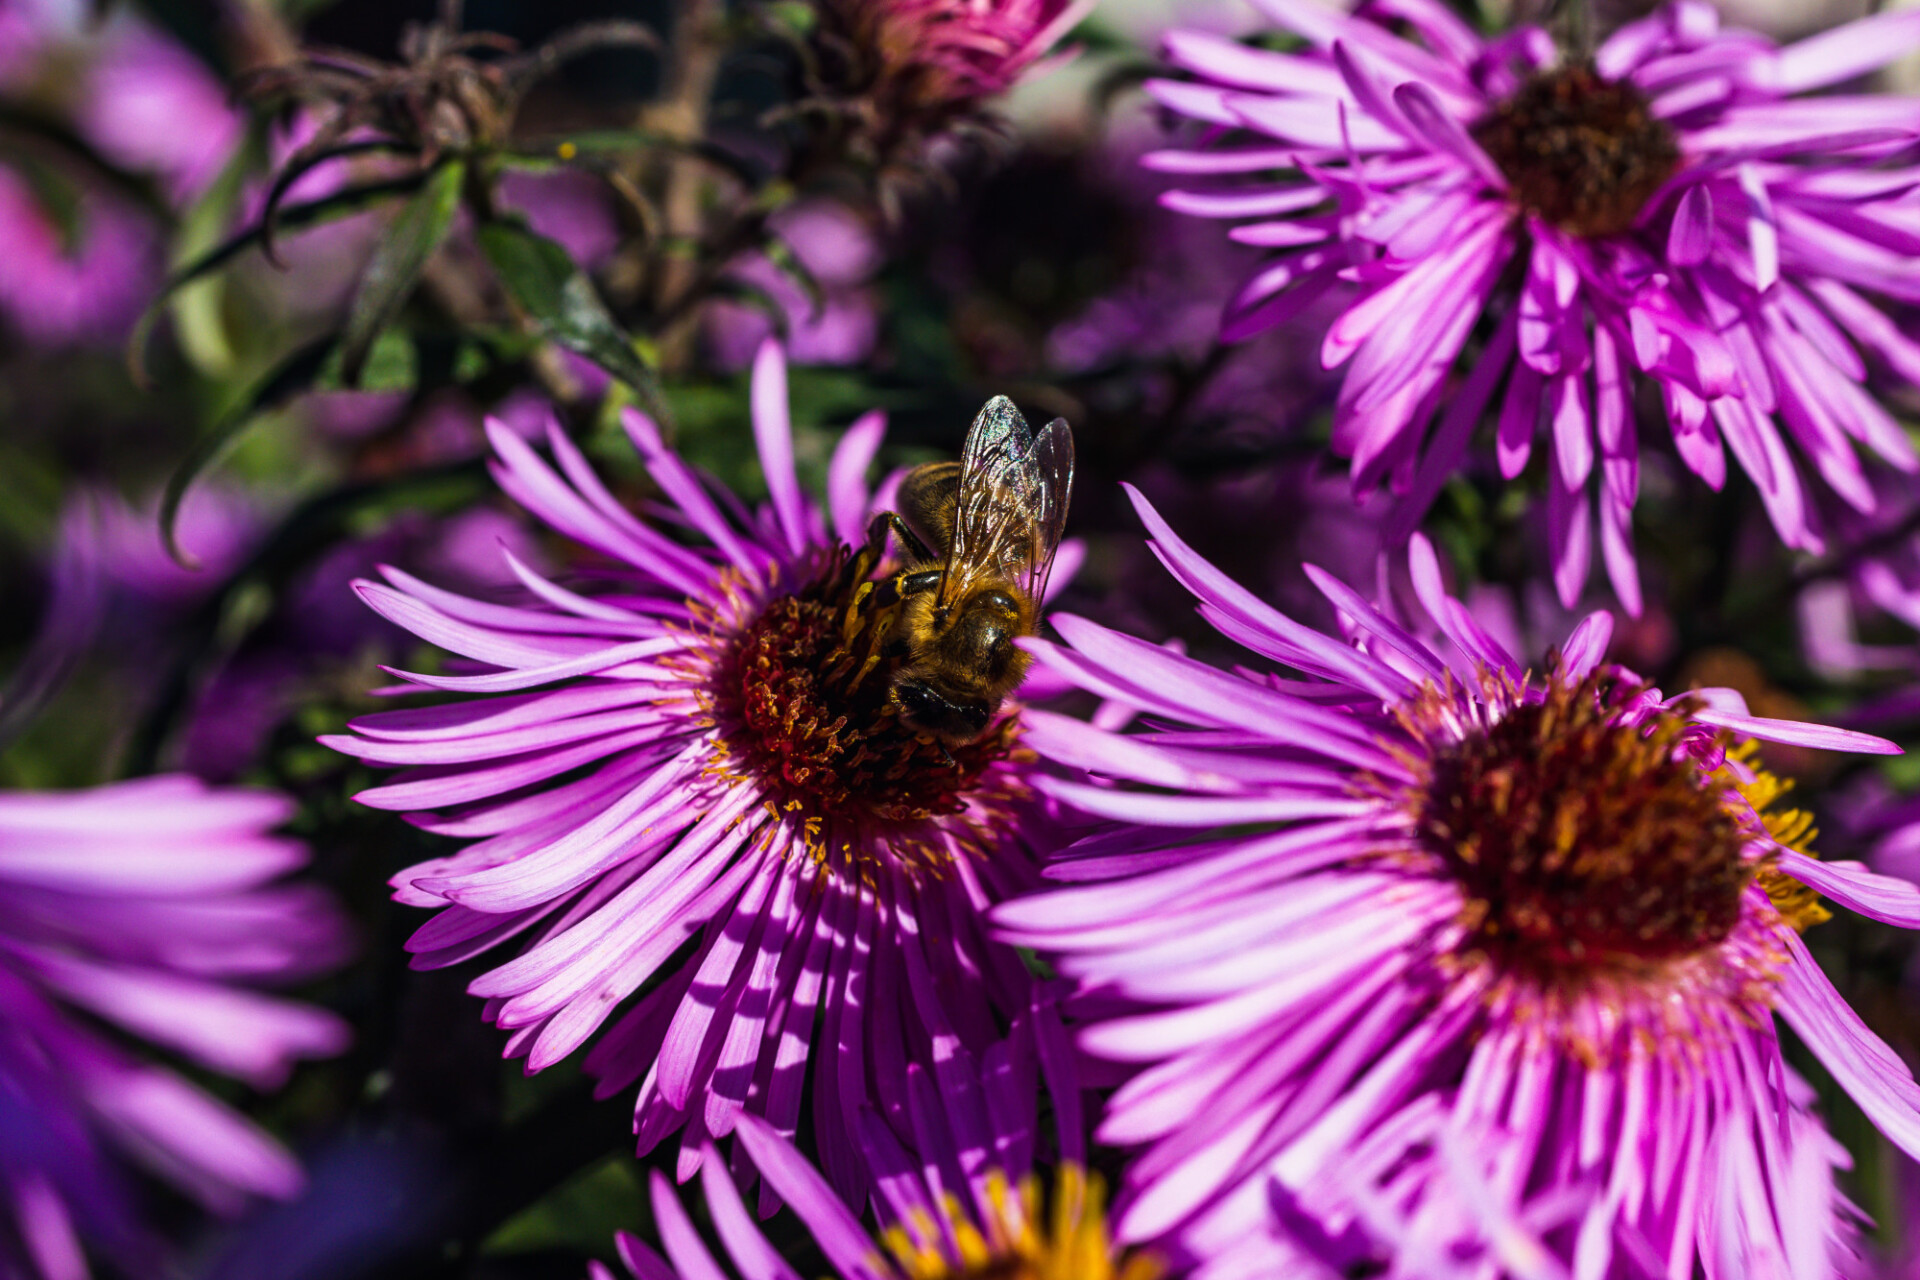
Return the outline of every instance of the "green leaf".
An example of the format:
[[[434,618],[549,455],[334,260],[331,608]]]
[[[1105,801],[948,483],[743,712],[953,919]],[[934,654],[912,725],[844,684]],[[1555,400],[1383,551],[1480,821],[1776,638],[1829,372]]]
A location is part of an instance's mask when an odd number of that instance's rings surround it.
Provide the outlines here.
[[[262,243],[263,227],[257,223],[177,270],[164,282],[133,329],[128,341],[127,362],[135,382],[144,386],[147,382],[144,354],[153,328],[174,292],[226,265],[240,254]],[[419,190],[428,175],[418,173],[343,189],[328,196],[283,209],[276,220],[279,232],[319,225],[364,211],[387,199]]]
[[[171,557],[184,567],[199,568],[199,561],[178,543],[176,524],[179,510],[193,481],[234,446],[259,413],[315,386],[333,357],[335,342],[332,334],[303,346],[272,370],[196,443],[170,477],[162,497],[159,514],[160,533]]]
[[[344,352],[337,345],[331,353],[325,367],[309,390],[328,391],[353,389],[367,391],[413,391],[419,379],[419,358],[413,339],[402,330],[386,330],[376,338],[355,379],[349,380],[344,372]]]
[[[589,359],[633,388],[649,412],[665,421],[664,406],[654,372],[636,350],[633,340],[620,328],[586,276],[560,245],[515,222],[491,222],[478,229],[479,245],[510,293],[550,340]]]
[[[200,256],[220,242],[246,192],[249,181],[266,151],[265,127],[256,124],[242,146],[237,146],[217,177],[184,214],[170,258],[171,266]],[[231,374],[239,361],[229,340],[224,319],[224,283],[217,279],[200,279],[173,293],[171,307],[176,342],[188,360],[211,378]]]
[[[466,171],[463,161],[448,160],[433,171],[425,187],[403,208],[377,244],[362,275],[340,342],[340,371],[346,385],[357,385],[375,338],[387,328],[411,294],[425,264],[446,237],[457,209]]]
[[[645,1201],[645,1188],[638,1163],[628,1151],[618,1151],[571,1178],[500,1225],[481,1243],[481,1253],[500,1254],[569,1247],[590,1254],[605,1252],[616,1230],[633,1228]]]
[[[418,360],[413,343],[403,332],[388,332],[379,336],[364,357],[359,379],[351,385],[344,375],[344,344],[331,334],[297,349],[238,400],[194,446],[169,478],[159,511],[160,532],[170,555],[184,567],[198,567],[196,558],[178,543],[176,525],[179,509],[193,483],[232,448],[261,414],[307,392],[343,389],[350,385],[374,391],[405,391],[415,386]]]
[[[275,240],[279,225],[279,207],[286,194],[299,180],[319,167],[337,160],[360,155],[400,151],[399,144],[389,139],[376,138],[345,143],[292,159],[277,174],[262,205],[261,220],[261,246],[267,257],[277,266],[284,266],[277,254]]]
[[[414,391],[422,379],[423,358],[411,334],[391,328],[378,335],[367,352],[356,380],[346,378],[344,343],[338,335],[329,335],[296,350],[221,416],[215,425],[194,447],[169,479],[160,508],[161,534],[170,554],[180,563],[192,568],[198,563],[188,550],[179,545],[175,528],[178,511],[194,481],[226,454],[262,414],[307,393],[356,389],[370,391]],[[493,357],[480,341],[464,340],[441,356],[448,366],[439,372],[456,380],[483,375],[493,367]],[[509,338],[501,339],[509,351],[514,345]]]

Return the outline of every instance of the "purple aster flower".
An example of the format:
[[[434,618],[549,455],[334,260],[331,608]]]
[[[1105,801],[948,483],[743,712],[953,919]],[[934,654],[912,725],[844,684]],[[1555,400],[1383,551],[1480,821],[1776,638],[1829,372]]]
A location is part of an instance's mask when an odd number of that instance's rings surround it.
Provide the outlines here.
[[[104,577],[131,604],[162,616],[182,612],[196,604],[251,554],[261,540],[267,516],[254,496],[240,490],[209,485],[191,491],[182,505],[177,519],[181,543],[193,551],[201,566],[196,569],[183,568],[169,555],[158,531],[158,495],[136,507],[112,493],[88,493],[70,500],[63,530],[66,537],[86,540],[85,553],[97,561]]]
[[[1031,981],[1014,952],[987,939],[983,910],[1029,881],[1038,829],[1018,715],[999,715],[978,740],[948,748],[901,726],[879,648],[894,611],[870,586],[876,553],[864,543],[874,509],[864,477],[885,426],[877,412],[853,424],[832,457],[826,511],[804,497],[795,476],[782,353],[770,342],[755,361],[752,424],[772,501],[753,509],[689,469],[642,414],[627,412],[624,424],[661,496],[640,520],[619,504],[560,430],[548,430],[553,465],[496,423],[494,476],[520,505],[608,562],[590,590],[559,585],[508,559],[531,598],[517,606],[472,601],[394,570],[357,590],[383,616],[470,661],[455,675],[396,673],[416,686],[470,696],[439,706],[369,715],[329,744],[372,762],[412,767],[360,801],[405,812],[426,830],[474,842],[394,878],[400,902],[441,910],[408,944],[419,967],[449,966],[518,939],[519,953],[470,984],[532,1073],[562,1060],[613,1020],[585,1061],[605,1095],[640,1082],[634,1122],[641,1152],[682,1129],[680,1175],[691,1176],[705,1146],[752,1112],[791,1137],[811,1073],[814,1130],[833,1182],[856,1204],[867,1187],[853,1120],[864,1103],[904,1127],[906,1064],[984,1048],[1026,1003]]]
[[[0,240],[8,249],[0,258],[0,311],[7,325],[27,342],[46,346],[112,342],[121,337],[137,316],[158,278],[160,267],[155,232],[141,216],[115,197],[89,191],[79,206],[70,238],[49,214],[27,181],[9,167],[0,166]]]
[[[1833,679],[1846,680],[1872,670],[1916,671],[1920,657],[1913,644],[1913,632],[1920,629],[1920,492],[1900,492],[1886,498],[1870,516],[1839,508],[1833,512],[1832,553],[1819,574],[1797,593],[1802,645],[1813,670]]]
[[[341,959],[346,934],[328,899],[314,887],[272,883],[307,860],[303,845],[268,833],[292,813],[291,803],[270,793],[210,788],[187,776],[161,776],[74,792],[0,792],[0,1187],[1,1272],[60,1280],[86,1275],[82,1240],[142,1274],[152,1272],[114,1156],[147,1169],[215,1211],[232,1212],[253,1195],[287,1197],[301,1187],[300,1167],[274,1140],[181,1076],[131,1051],[126,1037],[147,1042],[262,1090],[278,1087],[297,1058],[336,1054],[347,1044],[346,1026],[329,1013],[249,989],[312,975]]]
[[[166,35],[137,19],[114,22],[93,46],[85,86],[74,102],[78,126],[110,160],[130,170],[157,173],[166,180],[171,198],[184,205],[206,188],[241,140],[245,116],[233,104],[225,88],[205,64]]]
[[[877,74],[888,84],[890,105],[905,114],[946,109],[1003,93],[1093,8],[1093,0],[834,0],[828,15],[847,27],[854,49],[878,61]]]
[[[883,196],[897,214],[898,180],[952,155],[945,142],[955,135],[987,125],[987,100],[1005,91],[1036,65],[1093,6],[1095,0],[826,0],[812,15],[806,85],[809,108],[857,159],[876,168],[883,180]]]
[[[1052,955],[1089,1001],[1081,1047],[1136,1071],[1112,1098],[1099,1136],[1135,1149],[1116,1226],[1123,1241],[1163,1240],[1214,1275],[1268,1274],[1296,1249],[1282,1222],[1303,1214],[1330,1238],[1389,1253],[1392,1275],[1499,1274],[1825,1276],[1852,1225],[1831,1173],[1846,1157],[1811,1111],[1811,1090],[1781,1061],[1777,1013],[1897,1146],[1920,1152],[1920,1085],[1832,988],[1800,937],[1827,914],[1816,893],[1879,920],[1920,927],[1920,889],[1808,853],[1809,818],[1776,803],[1787,784],[1756,765],[1753,740],[1884,754],[1898,749],[1862,733],[1754,716],[1732,690],[1705,688],[1671,698],[1604,658],[1613,624],[1604,611],[1585,618],[1543,669],[1528,670],[1446,593],[1431,545],[1414,537],[1410,579],[1441,643],[1430,644],[1329,574],[1307,570],[1344,619],[1344,640],[1319,633],[1268,607],[1193,553],[1144,501],[1135,500],[1158,554],[1224,636],[1294,672],[1220,671],[1071,616],[1052,619],[1067,644],[1029,643],[1043,665],[1149,718],[1151,729],[1127,737],[1044,712],[1028,712],[1028,740],[1041,755],[1105,776],[1099,785],[1043,779],[1042,789],[1119,827],[1080,841],[1049,875],[1082,883],[1001,906],[1002,936]]]
[[[0,22],[0,86],[51,115],[66,119],[112,163],[132,172],[156,175],[174,201],[183,205],[202,191],[239,142],[242,119],[209,69],[162,32],[123,12],[96,27],[71,5],[13,4]],[[72,210],[62,217],[48,212],[34,181],[15,168],[0,165],[0,240],[9,250],[0,260],[0,308],[23,339],[34,344],[110,343],[120,338],[150,297],[163,268],[159,232],[147,214],[97,180],[77,171],[56,173],[56,182],[71,187]]]
[[[747,255],[729,272],[732,278],[761,292],[784,316],[789,356],[802,363],[832,365],[857,364],[873,350],[878,328],[876,301],[866,284],[879,265],[880,251],[872,231],[854,211],[839,203],[822,200],[791,207],[774,220],[773,230],[819,286],[822,296],[818,307],[794,279],[761,252]],[[721,368],[747,368],[759,346],[774,329],[772,318],[763,311],[722,299],[709,307],[705,316],[708,341]]]
[[[875,1207],[883,1228],[877,1240],[861,1224],[858,1202],[849,1205],[781,1135],[751,1115],[739,1122],[742,1146],[769,1186],[796,1210],[835,1271],[844,1280],[949,1280],[989,1276],[1032,1277],[1036,1280],[1154,1280],[1163,1270],[1151,1254],[1115,1249],[1107,1230],[1103,1181],[1085,1168],[1079,1083],[1065,1038],[1049,1006],[1017,1021],[1009,1039],[990,1046],[976,1064],[963,1050],[930,1074],[917,1064],[907,1067],[906,1085],[912,1108],[911,1146],[906,1148],[870,1110],[861,1114],[860,1133],[879,1179]],[[725,1276],[667,1181],[656,1171],[649,1184],[655,1221],[667,1258],[624,1231],[615,1237],[619,1255],[636,1280]],[[703,1188],[715,1230],[743,1280],[788,1280],[795,1274],[756,1227],[722,1161],[710,1158],[703,1165]],[[1046,1204],[1036,1161],[1038,1075],[1055,1103],[1060,1145],[1050,1206]],[[615,1280],[613,1271],[594,1262],[591,1280]]]
[[[1549,551],[1560,596],[1571,606],[1589,572],[1597,508],[1599,551],[1629,613],[1641,605],[1629,523],[1639,481],[1634,385],[1644,379],[1660,391],[1680,461],[1716,489],[1725,481],[1728,452],[1756,485],[1782,541],[1802,549],[1822,546],[1799,469],[1808,463],[1843,501],[1864,512],[1876,504],[1862,452],[1911,474],[1920,464],[1902,430],[1864,387],[1870,361],[1903,381],[1920,380],[1920,348],[1880,310],[1879,301],[1920,299],[1910,193],[1920,170],[1892,164],[1920,135],[1920,101],[1893,96],[1802,96],[1857,78],[1920,42],[1920,14],[1868,17],[1783,48],[1752,32],[1720,31],[1710,6],[1684,1],[1620,28],[1586,61],[1562,57],[1544,31],[1529,26],[1486,40],[1433,0],[1380,0],[1347,17],[1304,0],[1257,0],[1260,12],[1308,45],[1301,53],[1268,52],[1192,31],[1169,34],[1166,55],[1205,83],[1153,82],[1156,99],[1238,142],[1155,153],[1147,163],[1170,174],[1243,178],[1233,189],[1169,193],[1168,204],[1196,215],[1243,220],[1233,238],[1279,251],[1230,301],[1223,332],[1235,340],[1284,321],[1335,289],[1356,295],[1324,335],[1322,361],[1346,368],[1332,435],[1363,491],[1385,482],[1404,497],[1402,531],[1410,528],[1463,458],[1482,416],[1496,405],[1496,461],[1506,478],[1520,475],[1540,434],[1548,440]],[[1255,187],[1246,179],[1291,170],[1288,180]]]

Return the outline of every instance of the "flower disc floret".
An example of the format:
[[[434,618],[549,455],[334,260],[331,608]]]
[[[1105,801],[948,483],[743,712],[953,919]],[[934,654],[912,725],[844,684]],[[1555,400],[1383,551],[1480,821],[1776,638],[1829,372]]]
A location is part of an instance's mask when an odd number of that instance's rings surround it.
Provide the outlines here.
[[[1691,727],[1682,711],[1661,712],[1650,724],[1623,723],[1615,713],[1637,690],[1622,690],[1607,676],[1575,682],[1551,678],[1538,700],[1520,699],[1487,730],[1432,748],[1418,802],[1418,835],[1459,881],[1466,899],[1466,944],[1506,968],[1532,970],[1543,983],[1602,968],[1690,955],[1723,942],[1739,922],[1743,892],[1754,876],[1744,854],[1750,839],[1727,805],[1726,789],[1682,749]]]
[[[1506,177],[1518,207],[1574,236],[1615,235],[1630,231],[1650,199],[1679,167],[1681,156],[1673,128],[1653,114],[1649,100],[1632,82],[1603,80],[1590,63],[1574,63],[1532,75],[1514,94],[1494,104],[1489,114],[1472,128],[1471,136]]]

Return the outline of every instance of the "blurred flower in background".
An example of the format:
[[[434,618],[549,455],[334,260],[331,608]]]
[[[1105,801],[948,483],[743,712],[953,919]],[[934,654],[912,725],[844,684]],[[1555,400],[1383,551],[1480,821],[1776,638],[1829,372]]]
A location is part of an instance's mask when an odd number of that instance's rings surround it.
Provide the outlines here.
[[[0,168],[0,238],[9,248],[0,258],[0,306],[21,338],[43,344],[109,343],[122,338],[159,281],[164,223],[204,190],[241,140],[242,120],[211,70],[145,20],[122,8],[98,22],[84,5],[25,0],[9,7],[4,37],[13,54],[0,63],[0,90],[54,130],[69,129],[124,177],[89,167],[54,145],[29,146]]]
[[[122,337],[145,304],[158,277],[157,236],[148,221],[121,200],[104,194],[90,196],[72,210],[70,224],[63,228],[30,185],[11,169],[0,168],[0,236],[9,250],[0,260],[0,307],[4,307],[8,323],[22,339],[34,344],[111,343]]]
[[[872,231],[853,210],[828,200],[791,207],[775,220],[773,229],[794,261],[794,268],[783,268],[761,251],[752,254],[729,275],[734,282],[758,295],[760,307],[720,300],[706,311],[708,340],[716,363],[722,369],[746,369],[762,341],[776,332],[775,312],[784,331],[781,343],[793,360],[802,364],[845,365],[861,362],[873,351],[878,333],[877,300],[867,283],[880,264],[880,248]],[[801,271],[817,291],[817,299],[795,277]]]
[[[230,1108],[130,1043],[144,1041],[263,1091],[280,1087],[296,1059],[337,1054],[348,1042],[348,1027],[332,1013],[249,989],[301,980],[330,969],[345,956],[346,927],[330,900],[315,887],[278,882],[307,860],[304,845],[269,833],[294,812],[286,798],[265,792],[213,789],[187,776],[163,776],[82,791],[0,792],[0,1119],[0,1164],[11,1209],[7,1270],[65,1280],[86,1275],[84,1240],[134,1275],[156,1266],[120,1162],[146,1169],[215,1211],[234,1214],[253,1196],[289,1197],[301,1188],[300,1167],[276,1141]]]

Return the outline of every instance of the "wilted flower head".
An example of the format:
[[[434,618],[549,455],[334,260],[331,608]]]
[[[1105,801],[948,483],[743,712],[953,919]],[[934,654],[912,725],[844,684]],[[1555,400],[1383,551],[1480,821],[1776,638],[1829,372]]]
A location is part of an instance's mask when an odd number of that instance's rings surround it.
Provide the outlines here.
[[[919,141],[962,121],[986,99],[1006,90],[1092,9],[1096,0],[830,0],[820,8],[821,31],[814,42],[815,71],[827,96],[842,100],[871,139],[879,160],[891,161],[902,144]]]
[[[522,51],[515,40],[499,32],[462,30],[463,3],[447,0],[430,23],[407,23],[401,34],[398,62],[384,62],[344,48],[313,47],[291,62],[251,69],[236,87],[242,95],[281,105],[298,101],[324,105],[317,127],[282,164],[262,210],[269,251],[278,206],[296,183],[317,167],[355,149],[346,140],[358,134],[377,134],[399,151],[414,153],[424,169],[446,154],[484,153],[505,145],[528,90],[569,60],[603,48],[658,46],[658,39],[642,24],[616,19],[582,23],[556,33],[536,48]]]
[[[330,744],[372,762],[413,768],[358,798],[377,808],[404,810],[424,829],[477,842],[396,876],[399,901],[443,910],[410,941],[417,967],[453,965],[524,935],[521,953],[470,984],[532,1072],[563,1059],[615,1018],[585,1062],[606,1095],[641,1081],[635,1119],[641,1152],[684,1128],[680,1173],[690,1176],[708,1138],[729,1134],[744,1111],[792,1136],[810,1076],[816,1136],[835,1186],[857,1203],[868,1183],[853,1125],[863,1104],[904,1126],[906,1065],[988,1045],[1026,1001],[1031,982],[1014,952],[987,941],[982,912],[1030,879],[1036,823],[1018,714],[1000,714],[977,740],[945,747],[902,726],[888,697],[893,659],[878,650],[896,608],[873,589],[872,504],[864,477],[885,426],[874,413],[849,428],[831,462],[826,511],[804,497],[795,476],[782,354],[769,342],[755,363],[752,422],[772,501],[753,509],[689,469],[642,414],[628,412],[625,427],[663,498],[645,523],[619,505],[564,433],[548,431],[555,466],[496,423],[494,476],[529,511],[606,559],[590,590],[575,591],[508,560],[530,594],[527,605],[482,604],[393,571],[358,591],[382,615],[469,660],[458,675],[400,674],[413,685],[470,696],[441,706],[368,715]]]
[[[1155,1280],[1162,1270],[1152,1255],[1115,1248],[1107,1231],[1103,1181],[1086,1170],[1080,1087],[1071,1052],[1050,1006],[1039,1005],[978,1060],[963,1051],[930,1072],[915,1064],[906,1071],[912,1123],[906,1146],[869,1110],[860,1115],[861,1138],[880,1181],[875,1206],[882,1228],[877,1241],[860,1223],[860,1204],[845,1202],[787,1141],[751,1116],[738,1126],[745,1151],[773,1188],[800,1215],[837,1275],[845,1280],[956,1280],[988,1276],[1022,1280]],[[649,1189],[665,1259],[627,1232],[617,1234],[617,1251],[637,1280],[668,1276],[725,1277],[667,1181],[656,1171]],[[780,1280],[793,1274],[754,1224],[720,1160],[703,1165],[703,1185],[711,1218],[742,1280]],[[1059,1140],[1052,1151],[1036,1141],[1040,1075],[1053,1102]],[[1049,1197],[1035,1167],[1053,1163],[1057,1174]],[[613,1280],[613,1271],[594,1263],[592,1280]]]
[[[1219,671],[1075,618],[1054,617],[1066,646],[1032,642],[1041,664],[1149,717],[1154,729],[1129,736],[1030,711],[1029,736],[1039,753],[1107,776],[1105,784],[1042,783],[1059,798],[1124,826],[1084,841],[1049,873],[1080,884],[999,907],[1003,936],[1051,955],[1098,1000],[1081,1046],[1139,1070],[1113,1097],[1099,1136],[1142,1150],[1130,1166],[1116,1231],[1122,1240],[1170,1239],[1181,1254],[1239,1276],[1296,1248],[1281,1221],[1306,1215],[1330,1241],[1364,1241],[1355,1262],[1390,1246],[1392,1274],[1553,1274],[1553,1257],[1584,1274],[1827,1275],[1852,1223],[1831,1171],[1846,1159],[1811,1111],[1811,1090],[1783,1064],[1773,1015],[1783,1018],[1894,1144],[1920,1150],[1920,1086],[1826,980],[1799,935],[1828,916],[1816,893],[1880,920],[1920,927],[1920,891],[1850,863],[1814,859],[1809,818],[1778,803],[1788,784],[1757,766],[1750,739],[1846,751],[1894,751],[1882,740],[1820,725],[1756,718],[1730,689],[1668,696],[1605,659],[1612,619],[1590,614],[1542,669],[1527,670],[1444,592],[1432,547],[1413,540],[1411,581],[1444,644],[1431,645],[1329,574],[1308,570],[1346,621],[1346,640],[1317,633],[1263,604],[1196,555],[1141,501],[1156,551],[1223,635],[1299,675]]]
[[[335,1054],[346,1044],[347,1030],[331,1013],[250,991],[251,985],[300,979],[338,962],[346,939],[330,903],[316,888],[271,883],[307,860],[303,845],[268,833],[292,812],[287,800],[269,793],[209,788],[189,777],[167,775],[76,792],[0,792],[0,1182],[10,1229],[0,1233],[0,1271],[64,1280],[86,1274],[82,1241],[142,1275],[154,1271],[153,1254],[142,1247],[119,1161],[143,1167],[216,1211],[232,1212],[253,1195],[288,1197],[302,1185],[299,1167],[275,1141],[181,1076],[130,1051],[125,1037],[143,1040],[260,1089],[278,1087],[297,1058]],[[125,1036],[102,1035],[102,1022]]]
[[[1782,540],[1802,549],[1822,546],[1799,469],[1809,463],[1835,494],[1860,511],[1876,503],[1861,450],[1911,473],[1920,463],[1897,423],[1864,388],[1870,362],[1909,382],[1920,378],[1920,346],[1900,333],[1874,299],[1920,299],[1909,200],[1920,170],[1893,162],[1920,136],[1920,101],[1899,97],[1803,95],[1851,80],[1900,56],[1920,41],[1920,14],[1879,14],[1782,48],[1755,33],[1719,30],[1712,8],[1686,0],[1618,29],[1586,62],[1561,55],[1543,30],[1524,27],[1487,40],[1432,0],[1389,0],[1345,17],[1303,0],[1260,0],[1261,11],[1309,46],[1299,54],[1258,50],[1192,31],[1167,36],[1167,57],[1206,81],[1151,84],[1162,104],[1250,142],[1154,154],[1148,163],[1171,174],[1230,177],[1293,169],[1284,183],[1168,194],[1168,203],[1196,215],[1246,220],[1233,237],[1280,251],[1229,303],[1224,334],[1238,339],[1289,318],[1330,291],[1353,286],[1359,297],[1326,331],[1323,362],[1347,368],[1333,435],[1362,490],[1385,481],[1405,496],[1403,528],[1410,528],[1464,457],[1481,417],[1497,403],[1496,458],[1503,476],[1518,476],[1544,432],[1554,582],[1570,605],[1589,573],[1596,499],[1600,548],[1616,592],[1631,613],[1641,606],[1629,523],[1638,488],[1635,373],[1659,389],[1680,460],[1713,488],[1725,482],[1728,451],[1757,486]]]

